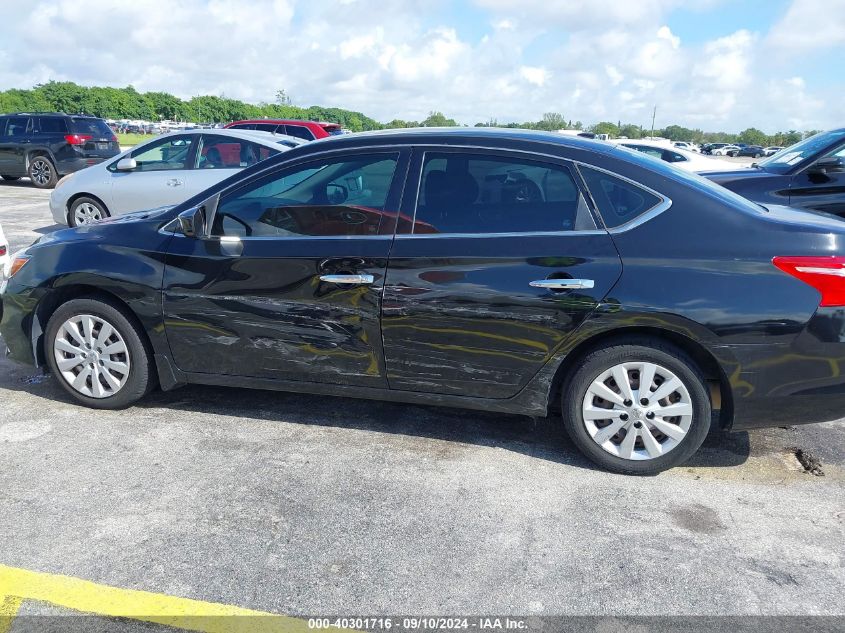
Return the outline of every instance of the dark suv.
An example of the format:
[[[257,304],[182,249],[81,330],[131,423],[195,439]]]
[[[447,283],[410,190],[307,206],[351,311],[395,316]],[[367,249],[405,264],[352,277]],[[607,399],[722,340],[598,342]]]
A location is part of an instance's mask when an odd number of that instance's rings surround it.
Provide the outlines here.
[[[5,180],[16,180],[27,175],[35,186],[41,188],[53,188],[60,176],[77,171],[117,155],[120,151],[119,143],[114,133],[102,119],[81,115],[68,115],[61,113],[19,113],[0,116],[0,175]]]

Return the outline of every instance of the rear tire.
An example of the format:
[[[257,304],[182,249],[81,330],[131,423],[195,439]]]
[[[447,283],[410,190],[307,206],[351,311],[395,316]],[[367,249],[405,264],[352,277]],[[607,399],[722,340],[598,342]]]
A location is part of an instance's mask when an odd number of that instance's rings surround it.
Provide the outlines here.
[[[21,176],[15,176],[3,175],[1,176],[3,180],[12,182],[20,180]]]
[[[87,196],[83,196],[76,199],[70,207],[68,214],[68,226],[75,227],[85,225],[100,221],[110,216],[107,208],[102,203],[95,199]]]
[[[133,404],[149,392],[156,383],[151,351],[145,341],[145,336],[124,308],[108,300],[90,297],[74,299],[62,305],[55,311],[47,325],[44,351],[48,366],[62,388],[83,405],[97,409],[121,409]]]
[[[28,170],[28,174],[32,184],[38,188],[45,189],[49,189],[54,187],[58,179],[58,175],[55,167],[51,161],[47,156],[38,155],[31,158]]]
[[[624,344],[616,344],[590,351],[579,363],[579,367],[562,388],[563,423],[568,434],[579,449],[590,459],[602,468],[618,473],[636,475],[651,475],[684,463],[697,451],[709,432],[711,421],[711,408],[706,381],[693,361],[679,349],[654,340],[643,339]],[[619,387],[615,377],[628,381],[627,387]],[[650,382],[647,386],[639,384],[641,378]]]

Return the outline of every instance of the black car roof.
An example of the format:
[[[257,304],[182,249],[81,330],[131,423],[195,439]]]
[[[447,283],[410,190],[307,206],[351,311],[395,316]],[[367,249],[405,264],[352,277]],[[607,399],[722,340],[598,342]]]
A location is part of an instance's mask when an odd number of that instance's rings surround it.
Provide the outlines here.
[[[536,143],[544,143],[589,151],[605,153],[613,151],[614,146],[603,141],[551,132],[513,128],[480,128],[447,127],[443,128],[412,128],[368,131],[320,139],[311,143],[339,145],[354,144],[367,139],[383,142],[395,142],[399,144],[410,144],[415,142],[444,143],[463,141],[477,142],[481,139],[488,139],[492,141],[524,141]]]

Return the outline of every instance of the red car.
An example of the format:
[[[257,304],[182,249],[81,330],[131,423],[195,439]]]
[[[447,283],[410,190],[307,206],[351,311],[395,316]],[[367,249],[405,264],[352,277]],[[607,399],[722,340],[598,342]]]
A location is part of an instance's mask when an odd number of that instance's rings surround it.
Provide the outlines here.
[[[255,120],[243,120],[230,123],[224,128],[248,129],[273,132],[280,134],[285,134],[310,141],[331,136],[345,133],[340,124],[323,122],[296,120],[272,119],[257,119]]]

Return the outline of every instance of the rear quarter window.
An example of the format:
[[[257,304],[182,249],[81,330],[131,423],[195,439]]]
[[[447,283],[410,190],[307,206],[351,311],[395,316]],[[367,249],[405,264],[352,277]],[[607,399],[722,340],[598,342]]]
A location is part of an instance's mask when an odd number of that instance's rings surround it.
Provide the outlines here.
[[[604,221],[607,228],[615,228],[628,223],[659,205],[664,199],[633,183],[605,172],[583,166],[579,168],[592,197]]]
[[[43,134],[61,134],[63,135],[68,133],[67,126],[65,119],[58,117],[39,117],[39,131]]]

